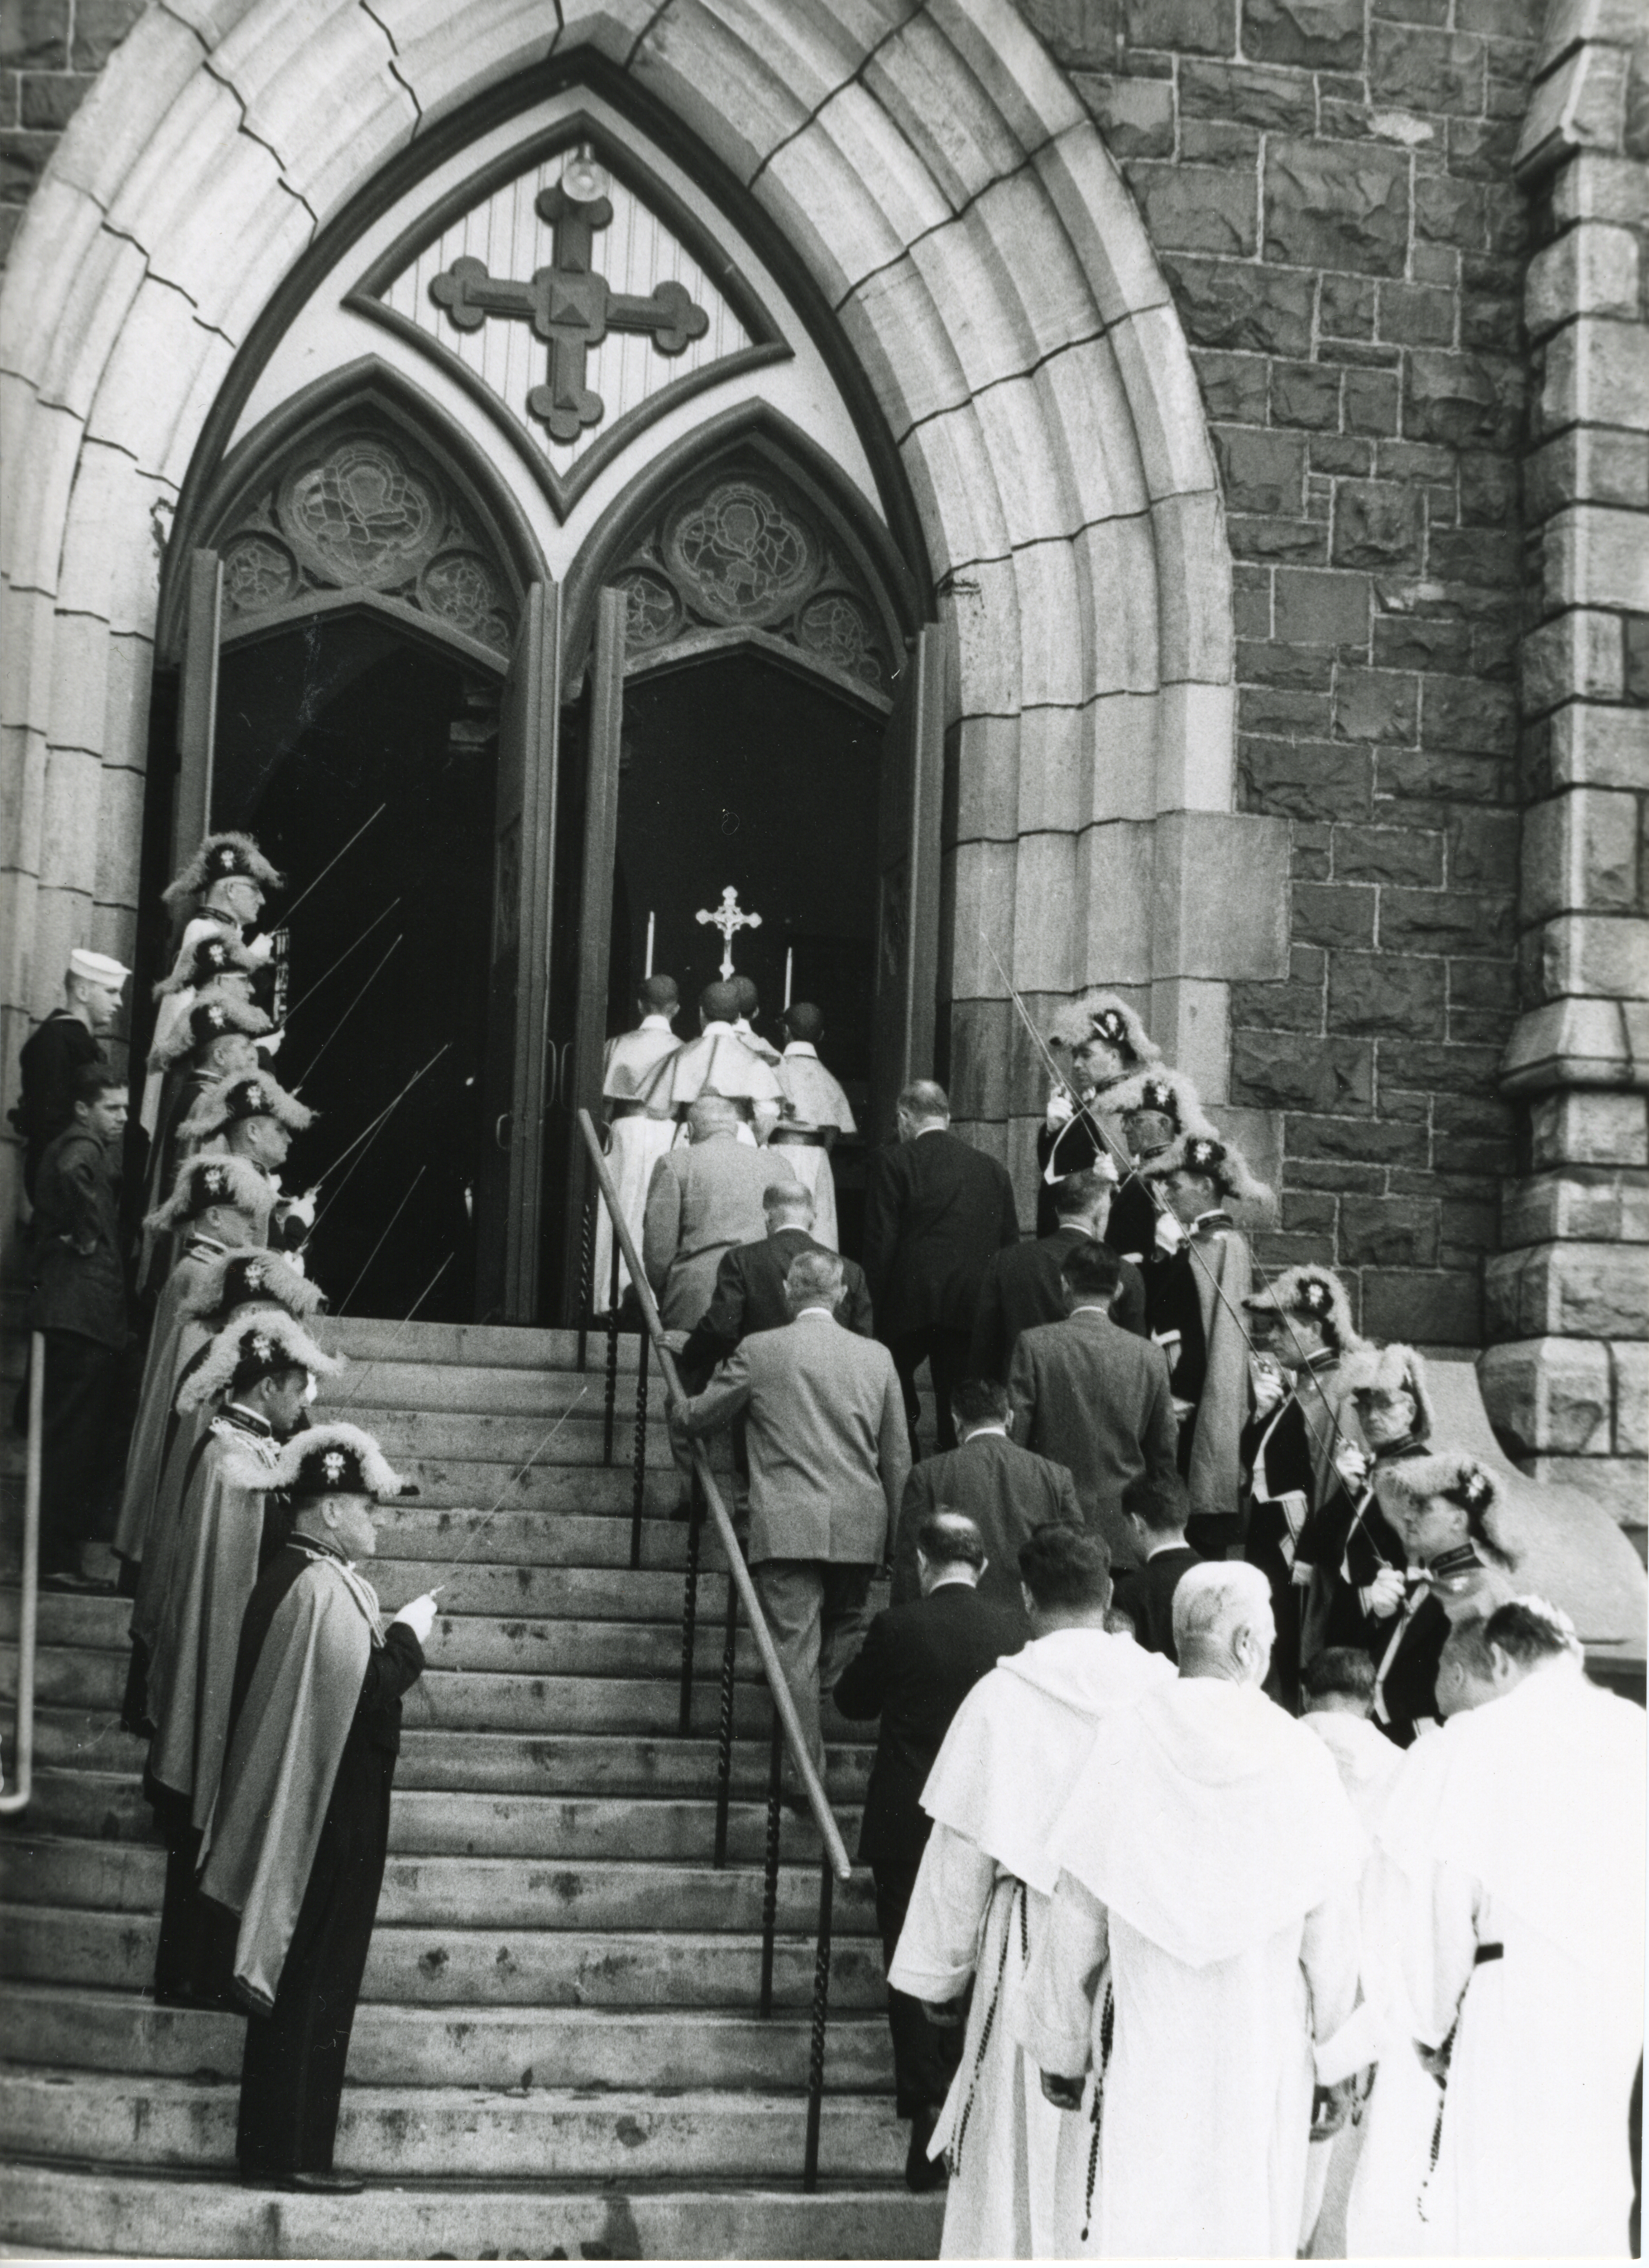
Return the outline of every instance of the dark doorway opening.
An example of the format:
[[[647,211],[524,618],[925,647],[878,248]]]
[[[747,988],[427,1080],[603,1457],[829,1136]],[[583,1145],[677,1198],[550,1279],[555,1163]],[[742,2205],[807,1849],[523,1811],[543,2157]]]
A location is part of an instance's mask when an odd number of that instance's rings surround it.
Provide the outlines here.
[[[293,1193],[321,1179],[320,1211],[310,1244],[311,1267],[336,1313],[403,1316],[447,1263],[418,1310],[421,1320],[467,1321],[475,1296],[475,1195],[478,1176],[492,892],[498,688],[483,675],[367,616],[317,617],[282,635],[227,649],[222,655],[211,823],[250,828],[288,876],[294,902],[359,828],[366,830],[296,911],[290,946],[291,1028],[272,1069],[323,1116],[295,1145],[284,1184]],[[334,1165],[444,1047],[369,1140],[334,1171]]]
[[[696,994],[718,976],[724,939],[696,915],[717,908],[726,886],[762,921],[732,939],[734,968],[755,981],[762,1000],[761,1032],[779,1047],[787,957],[792,961],[792,998],[816,1002],[825,1017],[824,1058],[845,1087],[861,1127],[866,1124],[872,1065],[879,797],[886,719],[820,683],[762,656],[743,652],[630,677],[625,681],[608,1001],[609,1031],[632,1024],[636,987],[644,971],[649,916],[654,922],[653,969],[676,976],[684,1005],[677,1027],[685,1038],[696,1031]],[[863,1148],[839,1145],[835,1157],[843,1248],[857,1255],[862,1234]]]

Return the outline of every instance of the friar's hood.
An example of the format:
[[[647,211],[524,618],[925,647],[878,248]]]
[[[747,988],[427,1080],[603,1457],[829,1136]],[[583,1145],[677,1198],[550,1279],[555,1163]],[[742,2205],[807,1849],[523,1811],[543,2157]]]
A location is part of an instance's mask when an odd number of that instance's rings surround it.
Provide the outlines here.
[[[1005,1658],[964,1697],[922,1794],[925,1811],[1044,1895],[1052,1895],[1057,1871],[1047,1851],[1047,1835],[1101,1719],[1129,1708],[1154,1684],[1174,1682],[1170,1664],[1126,1637],[1086,1628],[1056,1631]]]
[[[1326,1748],[1255,1687],[1183,1676],[1147,1694],[1133,1710],[1109,1717],[1101,1727],[1049,1837],[1052,1858],[1142,1935],[1185,1965],[1198,1969],[1253,1949],[1357,1881],[1366,1844]]]

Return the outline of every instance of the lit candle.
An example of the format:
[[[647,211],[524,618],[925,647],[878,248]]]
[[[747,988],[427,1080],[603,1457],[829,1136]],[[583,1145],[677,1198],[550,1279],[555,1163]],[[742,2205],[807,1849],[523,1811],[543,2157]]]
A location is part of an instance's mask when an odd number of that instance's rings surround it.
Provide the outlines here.
[[[653,972],[655,925],[656,915],[651,911],[648,917],[646,938],[644,976],[650,978]]]
[[[793,968],[793,947],[787,949],[783,1008],[787,1009],[791,1005]]]

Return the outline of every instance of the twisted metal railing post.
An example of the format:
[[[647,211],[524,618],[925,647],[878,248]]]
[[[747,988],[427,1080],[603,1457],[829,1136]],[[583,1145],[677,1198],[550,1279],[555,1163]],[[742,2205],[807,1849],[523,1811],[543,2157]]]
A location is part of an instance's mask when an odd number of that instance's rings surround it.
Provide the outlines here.
[[[588,1324],[592,1314],[593,1298],[594,1250],[597,1213],[601,1201],[599,1190],[593,1193],[583,1219],[578,1276],[577,1368],[581,1374],[587,1366]]]
[[[804,2192],[812,2193],[817,2186],[824,2078],[835,1874],[828,1857],[821,1861],[818,1933],[810,2036],[808,2094],[803,2181]]]
[[[620,1254],[617,1241],[613,1239],[607,1316],[604,1413],[603,1463],[612,1466],[615,1440],[619,1342],[618,1288]]]
[[[718,1784],[714,1865],[719,1868],[726,1864],[728,1841],[734,1703],[734,1682],[738,1612],[738,1591],[730,1576],[727,1589],[719,1700]]]
[[[649,1412],[649,1371],[651,1340],[644,1329],[638,1339],[637,1370],[634,1451],[630,1566],[632,1572],[641,1568],[643,1525],[644,1509]]]
[[[772,2014],[782,1812],[781,1802],[784,1743],[783,1727],[776,1709],[771,1731],[764,1861],[762,1959],[758,2014],[764,2019]]]
[[[692,1478],[688,1526],[688,1550],[684,1587],[683,1618],[680,1681],[679,1733],[685,1737],[690,1730],[698,1584],[704,1514],[704,1501],[700,1480],[696,1470]]]
[[[15,1815],[26,1808],[32,1797],[34,1738],[34,1700],[39,1584],[39,1557],[45,1344],[43,1334],[35,1330],[29,1340],[28,1420],[22,1545],[14,1750],[15,1786],[0,1795],[0,1815]]]

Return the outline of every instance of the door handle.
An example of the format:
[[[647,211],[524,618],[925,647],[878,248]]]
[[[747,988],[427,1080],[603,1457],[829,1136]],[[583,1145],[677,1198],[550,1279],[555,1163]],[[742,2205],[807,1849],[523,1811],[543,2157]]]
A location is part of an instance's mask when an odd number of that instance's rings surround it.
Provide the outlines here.
[[[499,1115],[495,1123],[494,1133],[495,1145],[499,1150],[506,1152],[512,1146],[512,1112],[506,1111]],[[504,1130],[508,1127],[512,1127],[512,1132],[507,1137]]]

